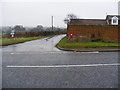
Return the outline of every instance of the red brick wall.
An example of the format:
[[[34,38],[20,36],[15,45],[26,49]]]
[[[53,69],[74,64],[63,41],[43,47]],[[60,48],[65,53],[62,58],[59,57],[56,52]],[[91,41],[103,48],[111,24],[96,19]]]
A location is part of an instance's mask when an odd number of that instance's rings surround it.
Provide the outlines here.
[[[119,26],[109,25],[68,25],[67,30],[67,35],[69,36],[71,31],[72,33],[73,31],[73,39],[79,40],[82,41],[86,41],[100,39],[105,41],[118,42],[119,41],[120,43],[120,35],[118,35],[120,32],[117,31],[120,31],[120,26],[118,27]]]

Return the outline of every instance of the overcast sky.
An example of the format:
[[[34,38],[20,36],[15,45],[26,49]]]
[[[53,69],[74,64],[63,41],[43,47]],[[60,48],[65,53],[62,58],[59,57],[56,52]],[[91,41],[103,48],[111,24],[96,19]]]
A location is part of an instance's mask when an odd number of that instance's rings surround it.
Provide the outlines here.
[[[1,6],[1,11],[0,12],[2,15],[3,16],[0,15],[1,18],[2,17],[2,26],[12,26],[16,25],[31,26],[43,25],[44,26],[51,26],[51,16],[54,16],[54,26],[59,27],[66,27],[66,26],[63,21],[67,14],[72,13],[76,15],[80,18],[87,18],[85,19],[94,18],[105,19],[106,15],[106,14],[113,15],[117,15],[118,13],[118,2],[119,0],[83,0],[47,0],[11,0],[2,0],[0,4]]]

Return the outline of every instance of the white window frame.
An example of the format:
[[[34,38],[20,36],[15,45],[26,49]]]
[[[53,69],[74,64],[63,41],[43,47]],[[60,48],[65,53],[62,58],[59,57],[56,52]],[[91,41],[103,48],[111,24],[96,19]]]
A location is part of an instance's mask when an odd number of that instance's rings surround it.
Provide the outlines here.
[[[113,18],[112,16],[111,23],[113,25],[118,25],[118,17],[114,16]],[[115,24],[114,21],[114,20],[116,20]]]

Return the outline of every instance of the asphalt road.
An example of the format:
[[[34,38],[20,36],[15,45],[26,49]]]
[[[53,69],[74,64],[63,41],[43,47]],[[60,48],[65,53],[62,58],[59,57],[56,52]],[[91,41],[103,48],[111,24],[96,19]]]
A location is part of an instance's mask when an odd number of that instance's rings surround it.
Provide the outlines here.
[[[2,76],[3,74],[2,81],[2,87],[5,88],[118,88],[118,65],[119,67],[118,60],[118,52],[65,52],[61,51],[54,47],[54,46],[64,35],[62,36],[57,36],[46,40],[47,38],[32,41],[20,44],[12,45],[5,47],[3,47],[2,62]]]

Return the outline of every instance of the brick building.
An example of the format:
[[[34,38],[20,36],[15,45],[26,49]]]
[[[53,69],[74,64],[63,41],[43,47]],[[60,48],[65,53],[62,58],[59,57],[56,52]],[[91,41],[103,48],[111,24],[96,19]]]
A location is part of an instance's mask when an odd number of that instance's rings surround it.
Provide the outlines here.
[[[120,42],[120,37],[119,33],[120,29],[120,16],[118,15],[107,15],[106,19],[71,19],[67,26],[67,33],[68,39],[82,41],[100,40],[114,42]]]

